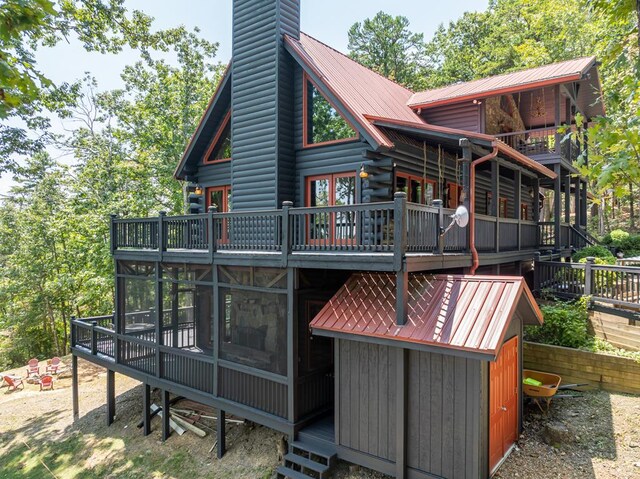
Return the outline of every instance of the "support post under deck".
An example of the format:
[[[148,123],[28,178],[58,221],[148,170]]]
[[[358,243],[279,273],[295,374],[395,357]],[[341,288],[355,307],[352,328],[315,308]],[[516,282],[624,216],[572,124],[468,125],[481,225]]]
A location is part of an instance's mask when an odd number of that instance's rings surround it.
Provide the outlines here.
[[[163,390],[162,393],[162,440],[165,441],[169,438],[171,434],[170,425],[170,394],[168,390]]]
[[[219,410],[217,422],[217,456],[219,459],[223,457],[226,451],[226,429],[225,431],[226,423],[226,414],[224,410]]]
[[[112,369],[107,369],[107,385],[106,389],[107,395],[107,426],[110,426],[114,422],[115,416],[115,373]]]
[[[143,431],[145,436],[148,436],[151,432],[151,428],[150,401],[151,389],[149,385],[145,383],[143,391]]]
[[[78,380],[78,357],[74,354],[72,354],[72,396],[73,418],[74,421],[79,418],[79,403]]]

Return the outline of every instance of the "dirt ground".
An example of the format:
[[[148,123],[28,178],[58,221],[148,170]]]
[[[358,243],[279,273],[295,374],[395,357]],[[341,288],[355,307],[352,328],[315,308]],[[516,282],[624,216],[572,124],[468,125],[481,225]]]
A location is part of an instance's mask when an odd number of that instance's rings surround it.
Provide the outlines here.
[[[229,425],[227,429],[228,452],[222,460],[215,458],[214,433],[200,439],[191,433],[180,436],[174,433],[166,443],[162,443],[160,418],[152,419],[152,435],[145,438],[136,426],[141,417],[142,389],[139,382],[116,374],[116,420],[111,427],[106,427],[106,372],[89,362],[80,361],[80,420],[72,422],[71,381],[68,371],[55,381],[55,391],[40,392],[38,386],[27,384],[23,391],[9,392],[4,387],[0,392],[0,478],[59,478],[137,478],[229,478],[270,479],[278,463],[279,434],[259,426]],[[548,416],[543,416],[531,408],[525,409],[525,431],[517,448],[494,477],[532,479],[546,478],[617,479],[640,477],[640,397],[592,392],[579,399],[555,401]],[[542,440],[543,425],[549,421],[559,421],[569,426],[572,442],[555,447],[547,445]],[[383,479],[383,475],[341,463],[333,476],[337,479]],[[13,371],[23,376],[24,369]]]

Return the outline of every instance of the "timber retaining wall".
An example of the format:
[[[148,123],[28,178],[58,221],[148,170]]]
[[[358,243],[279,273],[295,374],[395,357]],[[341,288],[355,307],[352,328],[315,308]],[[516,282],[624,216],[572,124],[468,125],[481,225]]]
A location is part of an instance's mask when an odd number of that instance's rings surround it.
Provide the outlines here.
[[[640,364],[633,359],[596,353],[574,349],[528,342],[523,343],[523,368],[554,373],[560,375],[564,384],[573,383],[589,383],[590,387],[600,388],[608,391],[640,394]]]

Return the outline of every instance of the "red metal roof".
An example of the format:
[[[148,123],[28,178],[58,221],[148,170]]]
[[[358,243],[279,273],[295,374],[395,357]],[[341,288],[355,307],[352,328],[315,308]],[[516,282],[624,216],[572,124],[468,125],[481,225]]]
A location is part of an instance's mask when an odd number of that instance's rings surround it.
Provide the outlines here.
[[[461,101],[465,99],[472,99],[523,90],[523,87],[530,88],[536,88],[569,81],[576,81],[581,79],[595,63],[596,59],[592,56],[570,60],[558,63],[506,74],[499,75],[462,83],[458,83],[440,88],[416,93],[409,99],[408,105],[414,108],[427,108],[448,103]]]
[[[543,323],[542,315],[529,289],[521,277],[486,276],[458,276],[411,274],[409,278],[408,299],[408,316],[406,324],[401,326],[396,324],[396,294],[395,275],[387,273],[358,273],[351,276],[348,280],[313,320],[310,325],[314,334],[334,336],[352,335],[404,343],[405,347],[427,346],[480,354],[492,359],[497,357],[509,324],[516,311],[529,323]]]
[[[377,73],[361,65],[343,54],[306,34],[301,33],[300,41],[285,35],[285,42],[322,81],[324,86],[330,90],[343,104],[365,130],[382,145],[392,147],[393,145],[381,132],[365,119],[365,115],[381,116],[395,119],[416,122],[422,122],[421,118],[408,107],[407,103],[413,92]]]

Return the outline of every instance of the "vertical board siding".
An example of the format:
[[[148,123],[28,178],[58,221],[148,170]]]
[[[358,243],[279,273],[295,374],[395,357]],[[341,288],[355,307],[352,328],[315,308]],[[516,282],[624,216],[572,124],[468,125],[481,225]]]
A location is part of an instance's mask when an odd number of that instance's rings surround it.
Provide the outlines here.
[[[423,110],[422,116],[427,122],[435,125],[459,129],[474,132],[481,132],[480,117],[479,106],[470,101],[459,104],[447,105]]]
[[[220,397],[261,410],[280,417],[286,417],[287,413],[287,386],[284,384],[224,367],[218,367],[218,393]]]
[[[293,114],[290,102],[286,102],[286,92],[290,91],[293,72],[291,60],[284,52],[282,33],[299,36],[299,2],[292,0],[235,0],[233,11],[232,140],[231,184],[234,210],[275,208],[283,198],[292,194],[293,187],[290,180],[290,167],[294,162],[292,139],[290,133]],[[281,158],[283,163],[282,168],[277,164]]]
[[[395,355],[390,353],[390,347],[338,339],[336,347],[340,348],[339,353],[339,363],[337,367],[340,389],[338,393],[340,422],[337,426],[340,445],[378,457],[393,461],[395,457],[395,359]]]
[[[480,404],[482,400],[481,387],[481,361],[425,352],[409,351],[408,374],[407,461],[408,467],[428,473],[449,478],[471,478],[484,477],[481,473],[480,443],[481,425]]]

